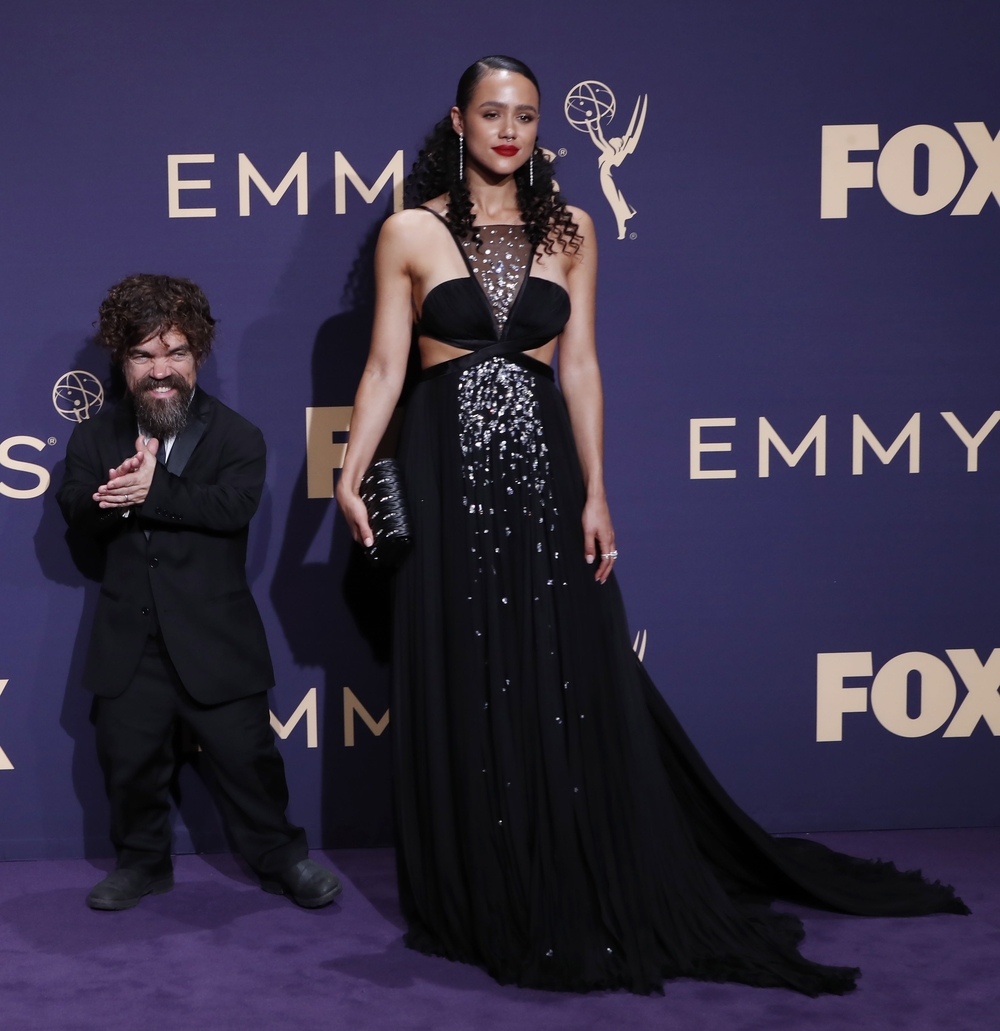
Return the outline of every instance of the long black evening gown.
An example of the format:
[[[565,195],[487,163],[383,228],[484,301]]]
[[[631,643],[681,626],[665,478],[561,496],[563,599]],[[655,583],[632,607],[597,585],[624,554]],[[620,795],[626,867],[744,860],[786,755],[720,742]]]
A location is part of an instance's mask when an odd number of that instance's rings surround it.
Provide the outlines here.
[[[815,964],[800,955],[801,922],[768,907],[774,897],[846,913],[885,916],[968,911],[951,889],[885,863],[856,860],[807,840],[772,838],[734,804],[706,767],[631,649],[623,605],[614,577],[600,586],[583,557],[583,480],[566,408],[550,369],[521,352],[556,337],[569,317],[569,299],[562,287],[531,274],[533,252],[522,226],[479,226],[480,241],[455,239],[467,261],[470,276],[442,283],[426,297],[419,332],[474,351],[426,371],[410,399],[400,451],[417,543],[397,576],[394,624],[393,727],[400,884],[410,948],[479,965],[502,983],[574,991],[619,987],[642,993],[661,990],[664,979],[678,976],[791,988],[810,995],[851,991],[859,970]]]

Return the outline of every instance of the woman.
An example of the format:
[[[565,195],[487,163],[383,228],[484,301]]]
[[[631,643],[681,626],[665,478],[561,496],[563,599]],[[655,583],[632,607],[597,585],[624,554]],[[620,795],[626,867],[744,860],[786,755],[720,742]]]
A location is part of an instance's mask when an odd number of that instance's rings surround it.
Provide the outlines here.
[[[612,570],[617,554],[602,478],[602,398],[593,329],[596,247],[591,219],[562,201],[536,142],[540,92],[533,73],[518,60],[489,56],[465,71],[454,107],[429,138],[408,183],[414,207],[386,220],[376,252],[377,301],[371,353],[356,397],[350,444],[336,498],[357,542],[373,544],[359,485],[402,391],[414,323],[424,372],[408,404],[400,452],[416,541],[396,580],[392,701],[401,895],[413,949],[481,965],[500,982],[569,990],[621,987],[649,993],[674,976],[787,986],[812,995],[853,989],[857,969],[816,965],[797,953],[801,922],[766,906],[775,896],[836,911],[876,915],[968,911],[949,889],[886,865],[843,857],[811,841],[773,839],[736,807],[705,767],[631,649],[624,611]],[[551,368],[558,341],[561,394]]]

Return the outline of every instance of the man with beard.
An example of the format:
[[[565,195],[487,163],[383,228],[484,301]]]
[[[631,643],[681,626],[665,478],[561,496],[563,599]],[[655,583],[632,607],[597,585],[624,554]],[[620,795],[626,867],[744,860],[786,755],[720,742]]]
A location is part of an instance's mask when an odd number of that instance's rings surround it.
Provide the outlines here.
[[[215,776],[220,806],[235,844],[268,891],[288,896],[311,909],[330,903],[342,888],[336,876],[308,858],[305,833],[285,818],[288,795],[283,765],[270,724],[266,690],[275,684],[264,629],[244,574],[248,531],[265,481],[266,448],[260,430],[196,386],[198,369],[210,352],[215,323],[203,291],[187,279],[135,274],[112,288],[100,308],[100,339],[123,374],[127,390],[121,404],[77,425],[67,448],[66,474],[57,496],[65,518],[74,530],[96,536],[104,546],[105,568],[83,679],[96,696],[93,716],[111,810],[111,835],[118,856],[116,869],[90,892],[86,902],[94,909],[117,910],[134,907],[144,895],[168,892],[173,886],[169,816],[175,735],[180,722],[191,728]]]

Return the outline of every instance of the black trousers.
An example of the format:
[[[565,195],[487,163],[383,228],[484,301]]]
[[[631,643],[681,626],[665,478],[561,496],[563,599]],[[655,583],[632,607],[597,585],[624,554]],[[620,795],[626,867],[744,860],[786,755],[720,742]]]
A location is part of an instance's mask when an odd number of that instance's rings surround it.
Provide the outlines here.
[[[218,787],[218,801],[231,836],[250,867],[262,877],[278,874],[308,855],[305,833],[285,818],[288,796],[283,761],[275,745],[265,691],[221,705],[202,705],[185,690],[164,646],[161,635],[150,636],[132,682],[120,697],[96,699],[95,721],[99,754],[104,771],[111,810],[111,836],[118,853],[118,867],[139,868],[154,874],[171,870],[170,786],[175,767],[174,742],[179,720],[190,727],[211,767]]]

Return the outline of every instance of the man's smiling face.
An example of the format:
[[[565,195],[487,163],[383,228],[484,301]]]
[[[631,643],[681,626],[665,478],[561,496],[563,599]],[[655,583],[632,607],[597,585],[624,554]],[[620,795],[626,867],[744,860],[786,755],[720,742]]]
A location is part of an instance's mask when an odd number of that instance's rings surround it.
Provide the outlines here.
[[[186,424],[188,407],[197,379],[197,366],[185,335],[172,329],[146,339],[128,351],[124,364],[124,374],[128,388],[133,397],[136,413],[142,428],[159,438],[176,435]]]

